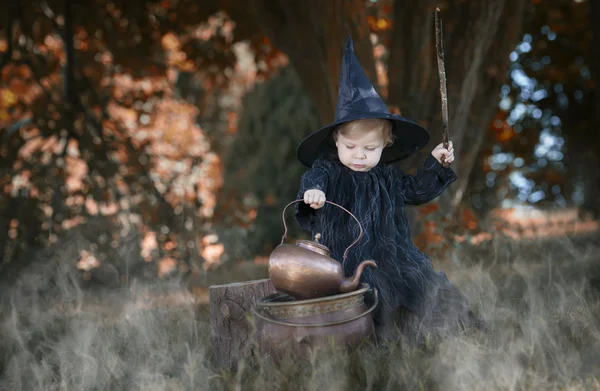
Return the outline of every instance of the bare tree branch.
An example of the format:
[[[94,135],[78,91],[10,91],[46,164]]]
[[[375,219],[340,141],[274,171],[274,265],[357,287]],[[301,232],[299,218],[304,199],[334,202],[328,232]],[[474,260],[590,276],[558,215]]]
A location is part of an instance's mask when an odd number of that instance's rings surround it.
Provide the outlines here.
[[[454,193],[451,203],[452,208],[456,208],[461,203],[467,188],[477,158],[486,136],[490,120],[498,109],[494,103],[483,106],[478,102],[489,100],[493,101],[494,97],[487,96],[489,91],[498,91],[508,76],[503,71],[509,69],[510,61],[508,54],[521,34],[521,24],[525,11],[525,2],[520,2],[505,7],[497,27],[495,36],[490,39],[494,50],[489,50],[482,63],[483,76],[469,110],[469,117],[466,122],[464,135],[462,141],[463,151],[461,155],[461,159],[458,163],[459,178],[454,186]]]
[[[480,82],[482,71],[482,64],[485,57],[489,54],[489,49],[498,30],[499,20],[506,4],[506,0],[491,0],[479,3],[485,8],[480,11],[484,16],[477,19],[470,33],[467,38],[471,41],[462,57],[463,67],[465,74],[462,80],[460,93],[456,97],[455,101],[456,103],[451,116],[452,129],[458,129],[465,128],[467,124],[467,119],[477,92],[480,87]],[[457,155],[459,155],[465,146],[463,142],[465,134],[464,132],[458,132],[453,135]],[[472,149],[472,145],[466,148]],[[518,7],[518,5],[513,5],[513,7]]]
[[[62,34],[62,27],[58,20],[57,16],[54,12],[49,6],[46,1],[42,1],[44,2],[41,2],[40,7],[45,16],[51,21],[54,27],[57,31],[58,32]],[[68,3],[66,6],[68,7]]]

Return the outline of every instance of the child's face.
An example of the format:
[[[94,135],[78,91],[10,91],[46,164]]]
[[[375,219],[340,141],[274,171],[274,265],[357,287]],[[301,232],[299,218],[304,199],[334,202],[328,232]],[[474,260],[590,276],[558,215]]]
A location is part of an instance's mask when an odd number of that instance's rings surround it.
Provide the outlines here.
[[[368,171],[374,167],[379,163],[385,145],[381,130],[377,129],[366,130],[353,137],[345,136],[341,133],[337,135],[336,145],[340,162],[354,171],[364,172]]]

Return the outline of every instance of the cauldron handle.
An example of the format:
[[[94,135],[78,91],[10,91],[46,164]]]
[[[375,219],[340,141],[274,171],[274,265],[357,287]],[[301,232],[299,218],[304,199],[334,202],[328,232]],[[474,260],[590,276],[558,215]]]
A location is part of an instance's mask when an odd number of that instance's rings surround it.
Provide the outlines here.
[[[370,308],[360,314],[350,318],[337,321],[328,322],[320,323],[315,323],[301,324],[282,321],[276,320],[272,318],[267,317],[261,314],[257,311],[254,306],[252,309],[253,314],[265,321],[276,324],[285,326],[298,327],[325,327],[338,325],[348,323],[352,321],[356,320],[372,312],[377,306],[379,302],[378,292],[376,288],[372,288],[374,295],[374,302]]]
[[[325,202],[338,207],[346,212],[357,222],[359,229],[359,235],[357,239],[349,246],[345,250],[343,255],[342,264],[344,264],[347,257],[347,254],[350,248],[360,241],[363,235],[363,229],[359,221],[350,211],[343,207],[333,202],[329,201],[325,201]],[[281,242],[282,245],[287,237],[287,233],[288,229],[285,219],[285,213],[288,207],[296,203],[303,202],[305,201],[302,199],[298,199],[287,204],[282,213],[282,218],[285,231],[284,232]]]

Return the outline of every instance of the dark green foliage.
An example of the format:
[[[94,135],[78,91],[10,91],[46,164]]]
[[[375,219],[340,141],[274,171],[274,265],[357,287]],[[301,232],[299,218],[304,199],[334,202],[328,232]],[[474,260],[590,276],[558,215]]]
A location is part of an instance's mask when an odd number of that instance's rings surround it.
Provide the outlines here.
[[[224,158],[225,182],[222,199],[224,204],[219,207],[225,223],[243,226],[249,225],[244,238],[233,243],[227,243],[226,248],[232,254],[251,256],[257,254],[266,254],[280,242],[283,231],[281,213],[286,205],[295,199],[298,189],[300,178],[305,169],[296,159],[296,147],[300,140],[319,127],[318,118],[312,101],[301,85],[295,71],[290,67],[286,67],[277,75],[257,86],[245,96],[237,135]],[[290,227],[290,236],[294,237],[299,234],[297,225],[293,220],[293,207],[289,207],[286,217]],[[253,221],[247,219],[248,212],[256,209],[256,217]],[[236,215],[243,216],[239,220]]]

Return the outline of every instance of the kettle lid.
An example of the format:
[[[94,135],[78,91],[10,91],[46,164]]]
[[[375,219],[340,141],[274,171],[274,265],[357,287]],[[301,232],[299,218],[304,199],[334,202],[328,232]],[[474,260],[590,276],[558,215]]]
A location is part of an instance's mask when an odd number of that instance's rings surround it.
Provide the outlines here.
[[[321,233],[316,233],[314,241],[310,240],[297,240],[296,243],[297,246],[307,249],[325,256],[330,257],[330,251],[328,247],[318,242],[321,237]]]

